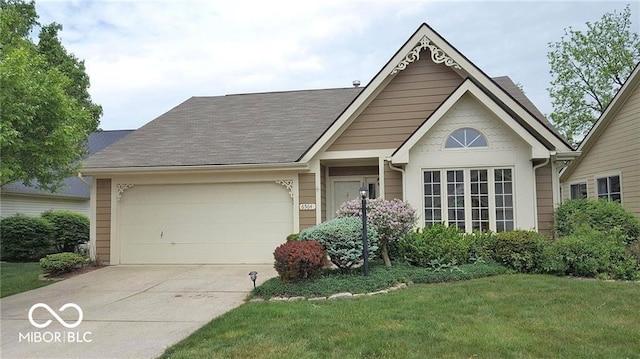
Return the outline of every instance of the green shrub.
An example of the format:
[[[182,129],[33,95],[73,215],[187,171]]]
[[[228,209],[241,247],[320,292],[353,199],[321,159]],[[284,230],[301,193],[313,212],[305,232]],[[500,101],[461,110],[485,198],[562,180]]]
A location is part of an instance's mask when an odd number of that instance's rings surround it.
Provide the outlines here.
[[[58,252],[75,252],[79,244],[89,242],[90,230],[89,218],[81,214],[69,211],[58,211],[50,210],[42,214],[41,217],[47,220],[52,224],[54,229],[53,238]]]
[[[299,239],[299,233],[294,233],[287,236],[286,239],[287,242],[292,241],[298,241]]]
[[[363,247],[362,240],[362,219],[354,217],[347,217],[343,218],[337,218],[320,224],[302,231],[299,238],[303,241],[314,240],[322,244],[330,258],[331,262],[341,269],[345,269],[350,268],[362,260]],[[373,258],[378,248],[378,238],[377,231],[371,226],[367,225],[369,258]]]
[[[623,236],[626,243],[631,243],[640,238],[640,220],[627,210],[619,203],[600,200],[577,199],[568,201],[557,208],[555,212],[555,226],[556,236],[560,237],[572,235],[577,229],[585,225],[590,227],[597,231],[604,232],[609,232],[617,228]]]
[[[398,199],[388,200],[381,198],[371,199],[366,201],[367,216],[368,222],[377,230],[381,257],[384,259],[386,265],[391,266],[391,260],[396,254],[397,242],[410,233],[414,226],[417,219],[416,212],[409,203]],[[338,218],[345,217],[362,217],[362,203],[360,198],[345,202],[341,205],[336,214]]]
[[[546,252],[546,261],[545,270],[552,273],[588,277],[609,277],[617,279],[635,279],[638,275],[638,263],[626,250],[622,233],[610,233],[597,231],[588,227],[582,227],[569,236],[562,237],[551,243]]]
[[[463,264],[468,262],[470,249],[469,237],[465,237],[455,226],[448,227],[441,223],[430,227],[418,229],[404,237],[399,243],[399,250],[405,260],[414,265],[422,267],[433,268],[443,265],[448,265]]]
[[[297,282],[306,279],[319,278],[323,267],[326,262],[326,254],[322,245],[316,241],[289,241],[277,247],[274,253],[275,262],[274,266],[279,275],[280,279],[284,282]]]
[[[84,262],[84,258],[80,255],[75,253],[67,252],[51,254],[45,257],[40,259],[40,264],[43,269],[46,273],[53,274],[58,274],[67,272],[71,271]]]
[[[14,216],[3,218],[0,222],[0,250],[3,260],[12,261],[32,261],[37,260],[47,254],[52,252],[53,246],[52,238],[53,230],[53,225],[45,219],[37,217],[32,217],[18,214]]]
[[[638,264],[640,265],[640,240],[636,240],[638,241],[633,242],[626,247],[627,252],[631,257],[635,259]]]
[[[528,273],[543,272],[542,266],[545,260],[545,247],[549,241],[548,239],[536,232],[532,231],[515,230],[517,231],[504,232],[498,233],[495,239],[487,249],[492,257],[495,261],[515,270],[524,273]]]

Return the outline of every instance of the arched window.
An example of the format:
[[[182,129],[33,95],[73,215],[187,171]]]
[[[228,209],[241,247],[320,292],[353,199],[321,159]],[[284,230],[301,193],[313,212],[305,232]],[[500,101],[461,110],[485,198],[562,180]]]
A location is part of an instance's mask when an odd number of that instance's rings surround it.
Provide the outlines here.
[[[453,132],[446,141],[445,148],[468,148],[487,147],[487,142],[485,137],[478,131],[474,129],[470,128],[462,128]]]

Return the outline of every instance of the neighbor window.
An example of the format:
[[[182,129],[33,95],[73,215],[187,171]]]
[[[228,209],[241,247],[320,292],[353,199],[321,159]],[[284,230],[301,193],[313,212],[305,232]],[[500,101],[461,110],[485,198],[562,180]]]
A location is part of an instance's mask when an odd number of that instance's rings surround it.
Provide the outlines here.
[[[581,182],[579,183],[571,184],[570,187],[570,192],[571,199],[582,199],[587,198],[587,183],[585,182]]]
[[[483,147],[487,147],[487,142],[485,137],[478,131],[474,129],[468,128],[463,128],[455,131],[449,136],[445,144],[445,148],[464,148]]]
[[[443,222],[450,226],[455,225],[461,230],[469,232],[477,230],[492,230],[498,232],[513,230],[515,226],[514,213],[513,170],[509,168],[478,169],[428,170],[423,172],[425,226]]]
[[[621,201],[621,189],[620,178],[619,174],[614,176],[611,176],[599,178],[596,179],[597,183],[597,187],[598,197],[610,201]]]

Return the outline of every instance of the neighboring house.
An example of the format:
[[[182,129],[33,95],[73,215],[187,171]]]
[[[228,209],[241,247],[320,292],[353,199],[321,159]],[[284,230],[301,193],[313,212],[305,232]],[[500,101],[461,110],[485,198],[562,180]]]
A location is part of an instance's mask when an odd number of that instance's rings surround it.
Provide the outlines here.
[[[5,217],[17,214],[21,214],[37,216],[48,210],[69,210],[90,216],[90,190],[87,184],[82,182],[77,176],[64,179],[62,187],[56,193],[25,186],[20,183],[12,183],[1,187],[0,195],[0,216]],[[120,130],[118,131],[103,131],[90,134],[87,144],[87,151],[90,156],[132,132],[132,130]]]
[[[554,203],[560,202],[556,163],[573,159],[576,154],[568,143],[561,137],[508,77],[490,78],[424,23],[382,68],[366,87],[248,94],[213,97],[193,97],[136,131],[131,135],[85,161],[83,174],[94,176],[92,191],[95,207],[92,234],[93,254],[99,262],[115,264],[175,263],[270,263],[274,248],[283,242],[287,235],[332,218],[340,203],[358,197],[361,184],[369,188],[369,197],[397,198],[406,200],[419,211],[419,227],[443,221],[470,231],[475,229],[508,230],[519,228],[551,233]]]
[[[614,201],[620,201],[623,206],[640,218],[640,65],[637,66],[578,147],[582,155],[561,172],[562,191],[564,199],[575,198],[599,198]]]

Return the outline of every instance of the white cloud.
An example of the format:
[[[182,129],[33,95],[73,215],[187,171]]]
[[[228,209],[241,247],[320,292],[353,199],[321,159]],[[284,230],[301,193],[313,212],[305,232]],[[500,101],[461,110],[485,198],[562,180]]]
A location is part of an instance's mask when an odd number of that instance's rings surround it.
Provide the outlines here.
[[[346,87],[355,79],[367,83],[422,22],[427,22],[472,61],[491,76],[506,75],[523,84],[527,93],[545,113],[551,111],[546,90],[549,81],[546,60],[547,42],[558,40],[565,26],[581,27],[585,21],[595,21],[606,11],[623,8],[624,2],[476,2],[378,1],[239,1],[40,1],[36,5],[43,24],[55,21],[63,24],[62,43],[85,62],[92,84],[91,92],[94,100],[104,106],[102,127],[106,129],[137,128],[191,96],[324,87]],[[637,14],[637,4],[633,4],[633,11]]]

